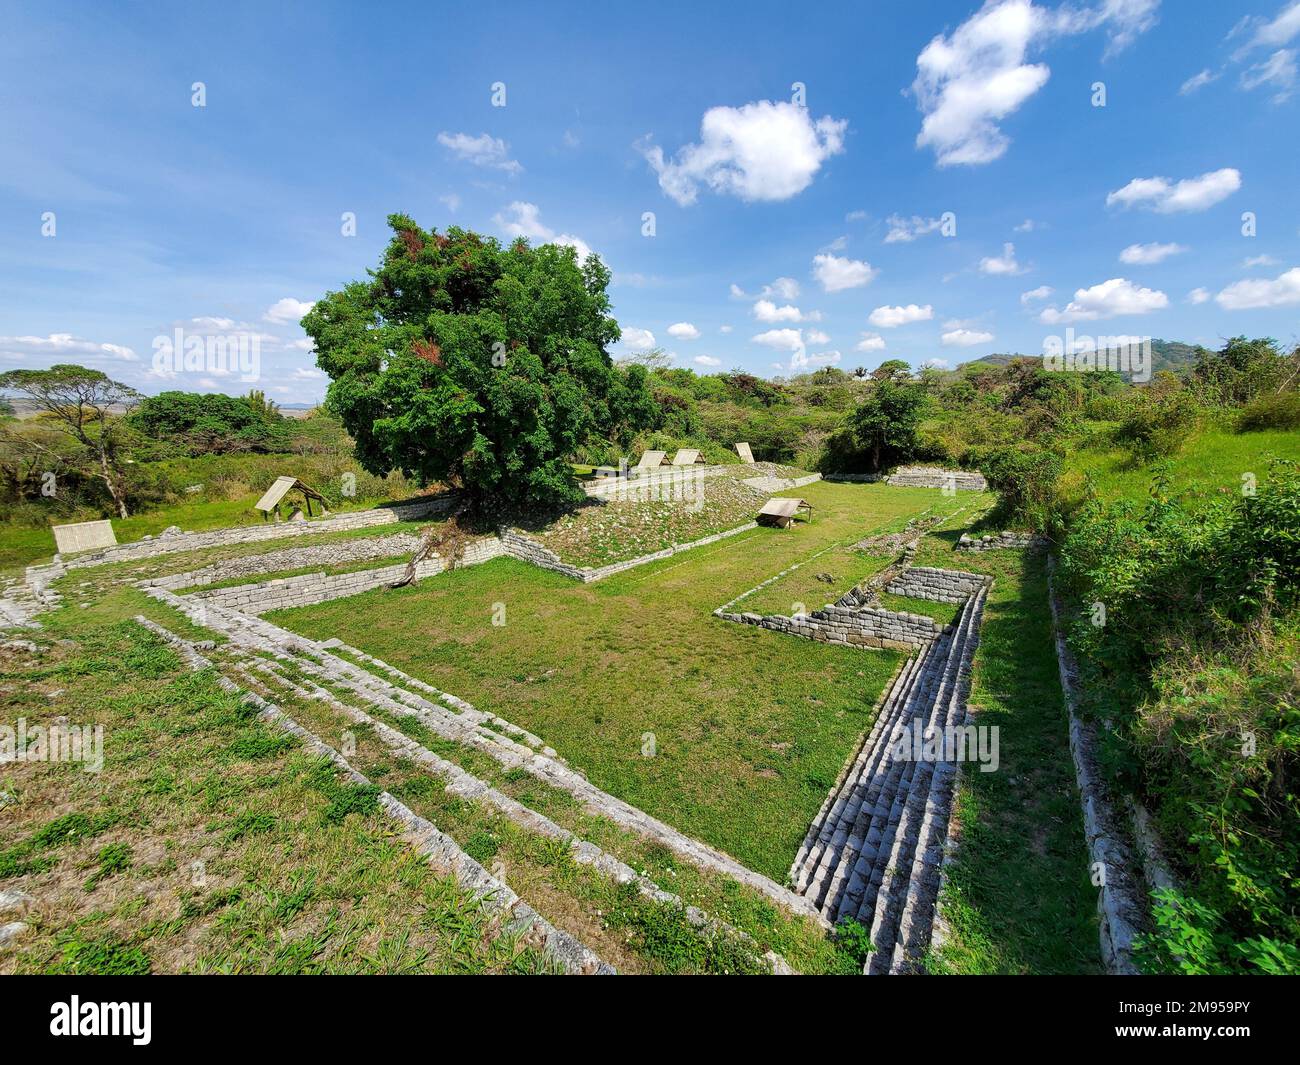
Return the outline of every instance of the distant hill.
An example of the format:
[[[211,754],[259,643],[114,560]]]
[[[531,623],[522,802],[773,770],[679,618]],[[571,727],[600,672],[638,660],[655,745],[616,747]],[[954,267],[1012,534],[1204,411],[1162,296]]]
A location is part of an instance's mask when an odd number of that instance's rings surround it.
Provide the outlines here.
[[[1151,342],[1152,356],[1152,372],[1169,371],[1179,371],[1195,364],[1201,352],[1205,350],[1203,346],[1152,338]],[[1016,353],[994,353],[959,365],[958,370],[968,366],[985,365],[1000,367],[1005,366],[1015,359],[1041,359],[1041,355],[1035,354],[1031,355]]]

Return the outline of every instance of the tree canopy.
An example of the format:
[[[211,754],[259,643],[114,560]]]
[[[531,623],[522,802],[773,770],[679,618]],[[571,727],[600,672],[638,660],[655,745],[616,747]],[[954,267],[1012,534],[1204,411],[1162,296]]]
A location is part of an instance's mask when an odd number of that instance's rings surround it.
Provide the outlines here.
[[[318,364],[331,378],[327,400],[356,441],[358,459],[369,472],[381,475],[397,469],[423,483],[438,481],[462,487],[472,503],[498,498],[534,504],[581,498],[567,459],[587,440],[597,436],[625,441],[656,416],[644,366],[616,367],[605,349],[621,336],[606,291],[611,274],[594,254],[580,264],[574,249],[550,244],[532,248],[522,238],[509,246],[453,226],[445,234],[423,229],[403,214],[388,218],[394,234],[370,277],[325,295],[302,321],[318,353]]]
[[[141,396],[134,389],[113,380],[100,371],[71,364],[57,364],[47,369],[16,369],[0,375],[0,391],[14,392],[34,402],[53,425],[80,445],[108,492],[120,517],[128,517],[121,453],[121,421],[112,415],[130,410]]]

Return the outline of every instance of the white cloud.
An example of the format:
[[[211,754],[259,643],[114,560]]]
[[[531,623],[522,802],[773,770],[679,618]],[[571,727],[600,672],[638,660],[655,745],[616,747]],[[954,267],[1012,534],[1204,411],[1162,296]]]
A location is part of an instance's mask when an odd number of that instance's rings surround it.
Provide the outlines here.
[[[1270,267],[1278,265],[1279,261],[1274,256],[1267,254],[1263,254],[1258,256],[1248,258],[1243,261],[1243,267],[1248,269],[1259,267]]]
[[[656,342],[654,334],[650,331],[642,328],[629,326],[622,329],[621,341],[624,346],[634,351],[644,351],[653,348]]]
[[[459,208],[462,202],[460,196],[454,193],[449,193],[438,197],[439,201],[445,205],[451,213],[455,213]]]
[[[1015,245],[1009,242],[1003,244],[1003,254],[999,257],[985,257],[980,260],[979,268],[982,273],[998,276],[1013,276],[1026,272],[1015,259]]]
[[[804,370],[813,367],[825,366],[838,364],[842,357],[840,352],[835,350],[811,354],[807,354],[801,351],[797,351],[792,355],[790,367],[792,371]]]
[[[1225,168],[1193,178],[1183,179],[1174,184],[1166,177],[1134,178],[1129,184],[1107,196],[1107,206],[1118,204],[1125,207],[1141,206],[1162,213],[1202,211],[1222,201],[1237,191],[1242,185],[1240,172],[1233,168]]]
[[[869,321],[874,325],[881,328],[893,328],[910,323],[929,320],[933,319],[933,309],[931,305],[919,306],[915,304],[910,304],[905,306],[881,306],[874,309],[869,316]]]
[[[733,326],[727,324],[719,327],[719,332],[725,334],[730,334],[733,330]]]
[[[289,297],[284,297],[267,309],[263,317],[266,321],[278,324],[298,324],[301,318],[312,309],[315,303],[302,301]],[[221,328],[229,328],[228,324]]]
[[[1030,0],[991,0],[949,35],[940,34],[931,40],[917,58],[918,73],[912,88],[924,117],[916,145],[934,149],[939,166],[987,164],[1004,154],[1010,142],[998,124],[1016,111],[1048,81],[1051,71],[1045,63],[1029,61],[1029,53],[1058,38],[1105,26],[1109,32],[1108,55],[1120,51],[1154,23],[1159,0],[1105,0],[1089,8],[1065,6],[1052,10],[1034,5]]]
[[[869,217],[866,210],[856,209],[848,212],[845,216],[845,221],[849,222],[864,221]]]
[[[72,356],[89,361],[103,360],[133,362],[139,360],[137,355],[131,347],[110,343],[97,342],[66,333],[57,333],[44,336],[0,336],[0,354],[6,357],[21,360],[34,356],[50,359],[64,360]]]
[[[795,351],[803,348],[802,332],[798,329],[786,328],[782,329],[774,329],[755,335],[750,339],[754,342],[774,349]]]
[[[1028,233],[1043,228],[1043,224],[1032,219],[1027,219],[1014,227],[1015,233]]]
[[[861,352],[867,352],[880,350],[884,350],[887,346],[885,340],[879,334],[863,332],[859,341],[855,346],[855,350]]]
[[[680,322],[670,325],[667,330],[667,334],[679,340],[691,340],[698,339],[701,334],[697,327],[688,322]]]
[[[995,336],[991,333],[960,328],[942,334],[940,339],[943,346],[952,346],[967,347],[987,343],[993,340]]]
[[[202,329],[234,330],[238,324],[233,320],[227,317],[207,316],[199,316],[189,320],[192,324]]]
[[[1058,324],[1128,315],[1140,315],[1163,309],[1168,306],[1168,299],[1165,293],[1136,285],[1127,279],[1115,278],[1086,289],[1076,290],[1073,300],[1063,311],[1051,306],[1040,313],[1039,320],[1046,324]]]
[[[1121,262],[1131,265],[1150,265],[1157,264],[1174,255],[1189,251],[1188,247],[1175,243],[1150,243],[1148,244],[1135,244],[1128,246],[1121,251],[1119,258]]]
[[[800,285],[795,279],[787,277],[778,277],[770,285],[764,286],[761,296],[772,297],[787,300],[792,300],[798,298],[800,291]]]
[[[890,227],[884,239],[884,243],[911,242],[922,236],[939,230],[943,223],[942,218],[925,218],[915,215],[908,219],[895,214],[888,217],[886,221]]]
[[[1215,296],[1215,301],[1226,310],[1267,309],[1300,304],[1300,267],[1294,267],[1272,280],[1242,280],[1229,285]]]
[[[1266,59],[1253,65],[1241,73],[1239,83],[1244,90],[1251,90],[1266,85],[1273,86],[1277,91],[1272,98],[1274,103],[1280,103],[1289,98],[1297,79],[1296,51],[1292,49],[1279,49]]]
[[[1022,293],[1020,297],[1020,303],[1025,304],[1035,301],[1047,299],[1054,293],[1054,289],[1046,285]]]
[[[820,320],[820,313],[816,311],[805,313],[797,307],[790,304],[779,306],[767,299],[760,299],[753,304],[752,313],[759,322],[770,323],[812,321]]]
[[[741,287],[734,283],[731,283],[729,287],[729,292],[732,299],[746,299],[750,298],[746,292]]]
[[[922,368],[946,369],[949,365],[948,360],[933,357],[925,360],[922,364]]]
[[[811,344],[817,344],[819,345],[828,343],[831,339],[829,335],[823,331],[818,329],[812,329],[807,332],[806,337],[807,342]]]
[[[494,223],[510,237],[522,237],[535,242],[573,247],[577,253],[578,262],[582,265],[592,253],[592,249],[580,238],[567,234],[557,234],[540,220],[540,208],[535,204],[522,201],[513,201],[502,211],[494,215]]]
[[[1199,305],[1208,301],[1212,297],[1208,290],[1202,287],[1198,287],[1190,292],[1187,298],[1188,302],[1194,305]]]
[[[451,151],[456,158],[477,166],[499,169],[515,175],[523,171],[523,167],[516,161],[509,158],[508,147],[504,141],[484,133],[476,137],[465,133],[450,133],[443,131],[437,135],[438,142]]]
[[[1181,95],[1189,95],[1217,79],[1218,75],[1207,69],[1203,69],[1183,82],[1179,90]]]
[[[867,285],[876,277],[879,271],[867,262],[837,256],[830,254],[819,254],[813,258],[813,275],[826,292],[836,292]]]
[[[698,365],[709,367],[716,367],[721,365],[721,360],[712,356],[704,355],[699,355],[694,357],[693,361]]]
[[[696,201],[700,184],[716,193],[733,195],[747,202],[788,200],[808,187],[825,160],[842,151],[846,121],[825,116],[813,122],[807,109],[786,101],[761,101],[746,104],[738,108],[720,106],[709,109],[702,118],[700,142],[682,147],[673,159],[668,159],[661,148],[644,141],[639,147],[658,176],[661,190],[683,207]]]
[[[1253,16],[1243,19],[1229,36],[1238,36],[1245,31],[1252,31],[1249,39],[1234,53],[1234,58],[1239,59],[1248,52],[1256,48],[1275,48],[1288,43],[1300,33],[1300,0],[1293,0],[1282,7],[1272,20],[1259,16]]]

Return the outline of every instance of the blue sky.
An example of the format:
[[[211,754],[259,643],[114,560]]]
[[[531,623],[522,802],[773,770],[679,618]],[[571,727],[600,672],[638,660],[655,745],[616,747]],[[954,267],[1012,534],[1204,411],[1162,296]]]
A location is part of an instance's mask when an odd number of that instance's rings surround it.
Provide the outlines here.
[[[296,320],[308,304],[378,261],[388,212],[406,211],[427,227],[463,226],[506,239],[517,233],[597,251],[614,272],[613,307],[626,335],[613,354],[630,355],[652,343],[699,372],[740,367],[771,377],[827,364],[874,367],[888,357],[953,365],[995,351],[1040,352],[1048,335],[1145,335],[1213,344],[1239,332],[1295,342],[1300,308],[1300,95],[1295,92],[1300,0],[1074,0],[917,0],[911,3],[656,5],[7,4],[0,48],[0,187],[0,368],[81,361],[151,393],[167,388],[245,392],[249,383],[204,369],[165,376],[155,366],[155,338],[185,333],[258,336],[261,386],[282,403],[319,401],[326,386]],[[193,106],[193,83],[203,82],[206,106]],[[505,106],[493,106],[493,84],[505,84]],[[344,212],[356,216],[355,236],[342,233]]]

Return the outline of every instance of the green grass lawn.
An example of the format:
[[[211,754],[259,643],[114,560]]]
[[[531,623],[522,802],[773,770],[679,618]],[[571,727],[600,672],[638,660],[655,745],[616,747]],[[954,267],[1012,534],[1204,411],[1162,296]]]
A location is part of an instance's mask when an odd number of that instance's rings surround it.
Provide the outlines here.
[[[819,609],[888,565],[890,559],[870,555],[846,545],[834,547],[770,584],[734,604],[734,609],[764,614],[792,615],[797,612],[808,612]],[[833,577],[830,582],[821,578],[824,574]]]
[[[0,973],[128,974],[154,972],[534,972],[548,967],[532,950],[504,938],[489,939],[488,918],[453,880],[436,875],[398,836],[376,805],[374,790],[347,783],[330,764],[307,753],[299,741],[263,724],[238,696],[220,689],[210,673],[191,674],[161,640],[127,622],[78,631],[72,647],[45,638],[70,635],[53,623],[41,639],[50,646],[39,658],[22,651],[0,650],[0,719],[48,726],[60,714],[76,725],[103,725],[103,768],[91,774],[75,763],[21,762],[4,766],[3,787],[13,800],[0,815],[0,889],[19,888],[34,900],[21,917],[30,927],[0,958]]]
[[[825,547],[896,527],[930,506],[944,512],[969,501],[942,497],[941,492],[883,486],[817,483],[800,490],[817,507],[818,521],[789,530],[760,529],[587,586],[507,558],[454,571],[403,589],[386,589],[269,617],[315,639],[336,636],[538,734],[602,788],[735,856],[753,868],[782,881],[803,835],[860,734],[868,727],[873,703],[900,660],[897,654],[849,650],[713,619],[714,607]],[[492,625],[497,603],[505,604],[505,626]],[[641,753],[653,737],[654,757]]]
[[[1271,456],[1300,462],[1300,433],[1279,430],[1238,434],[1219,427],[1208,427],[1190,438],[1177,455],[1170,458],[1171,487],[1175,491],[1194,490],[1207,494],[1241,491],[1243,474],[1253,473],[1260,483],[1266,478]],[[1084,474],[1091,477],[1101,498],[1109,500],[1122,498],[1145,499],[1153,477],[1152,467],[1135,465],[1123,449],[1102,446],[1077,450],[1067,456],[1062,485],[1068,497],[1078,494]]]
[[[948,625],[954,621],[963,604],[959,603],[948,603],[887,593],[882,593],[879,598],[882,609],[900,613],[911,613],[931,618],[941,625]]]

